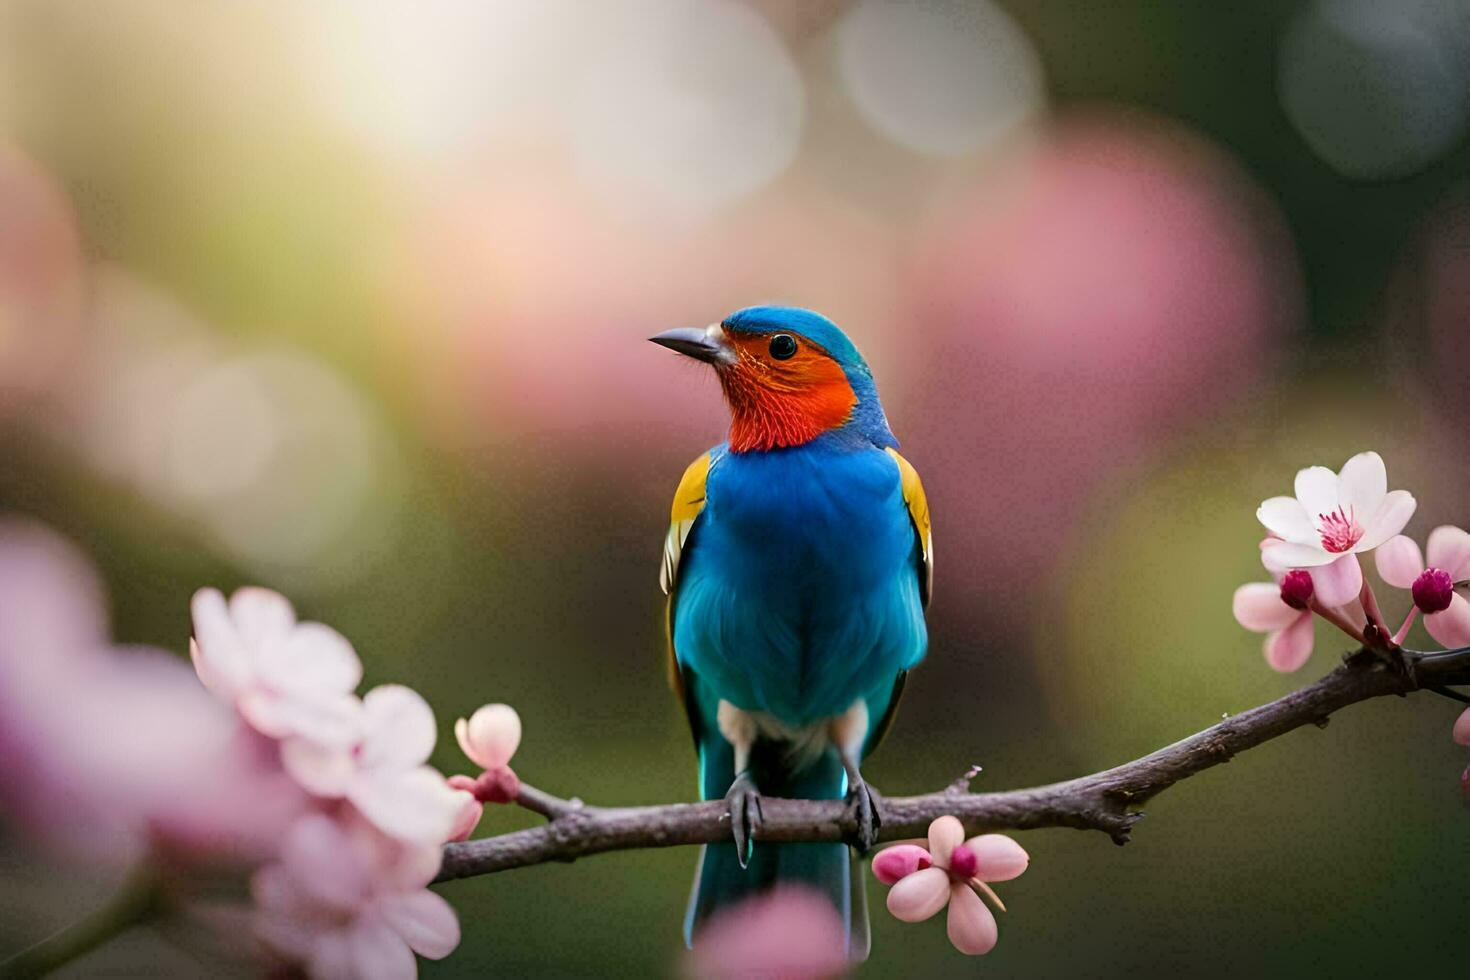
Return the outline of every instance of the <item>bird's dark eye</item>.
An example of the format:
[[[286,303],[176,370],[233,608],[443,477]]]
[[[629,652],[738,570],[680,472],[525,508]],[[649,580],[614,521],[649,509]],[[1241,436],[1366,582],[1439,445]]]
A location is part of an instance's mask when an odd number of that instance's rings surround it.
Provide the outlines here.
[[[790,359],[797,352],[798,344],[793,336],[786,334],[777,334],[770,339],[769,346],[769,351],[772,357],[778,360]]]

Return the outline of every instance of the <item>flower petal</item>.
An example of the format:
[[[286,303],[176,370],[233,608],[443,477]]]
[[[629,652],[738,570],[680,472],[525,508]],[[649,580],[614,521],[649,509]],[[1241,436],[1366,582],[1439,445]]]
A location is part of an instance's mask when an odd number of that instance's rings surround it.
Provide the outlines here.
[[[911,844],[902,844],[886,848],[875,855],[872,860],[872,869],[876,878],[885,885],[892,885],[916,871],[932,866],[932,860],[930,854],[925,848]]]
[[[1239,587],[1233,595],[1232,612],[1238,623],[1245,628],[1257,632],[1269,632],[1283,629],[1295,620],[1299,612],[1286,604],[1280,597],[1280,587],[1271,583],[1249,583]]]
[[[958,819],[952,816],[943,816],[933,821],[928,829],[928,841],[931,858],[937,867],[947,868],[951,854],[956,846],[964,841],[964,828]]]
[[[1340,607],[1358,597],[1362,587],[1362,573],[1356,554],[1348,553],[1338,557],[1329,564],[1310,568],[1315,598],[1323,605],[1330,607]]]
[[[1266,568],[1274,574],[1284,570],[1316,567],[1336,560],[1338,555],[1325,551],[1318,542],[1311,543],[1281,542],[1263,550],[1262,561]]]
[[[996,882],[1012,880],[1022,874],[1029,866],[1029,855],[1016,841],[1007,836],[999,834],[985,834],[970,839],[965,844],[975,853],[979,868],[975,877],[987,882]]]
[[[355,911],[367,898],[372,884],[366,857],[342,826],[325,814],[313,813],[298,819],[288,831],[282,844],[281,860],[294,886],[318,902],[342,912]]]
[[[1447,525],[1434,528],[1428,537],[1427,546],[1428,565],[1444,569],[1456,582],[1470,576],[1470,534],[1455,526]]]
[[[256,655],[256,669],[261,679],[278,691],[322,696],[349,693],[356,688],[362,677],[362,664],[350,643],[338,631],[319,623],[303,623],[285,635],[259,649]]]
[[[466,756],[485,769],[493,769],[508,764],[517,749],[522,736],[522,725],[517,712],[507,704],[489,704],[477,709],[467,723],[461,719],[456,725],[456,737]]]
[[[386,896],[378,902],[378,910],[384,921],[417,953],[431,960],[442,959],[457,947],[461,938],[460,923],[451,905],[441,896],[426,889],[415,892]]]
[[[1440,612],[1424,616],[1424,625],[1433,638],[1444,646],[1451,648],[1470,646],[1470,600],[1455,592],[1448,608]]]
[[[1294,497],[1280,496],[1266,500],[1258,507],[1257,518],[1269,531],[1285,540],[1305,543],[1318,541],[1318,535],[1312,519],[1300,501]]]
[[[348,797],[364,816],[387,835],[410,843],[444,843],[460,818],[462,798],[459,791],[451,788],[440,774],[427,765],[404,771],[376,770],[363,772],[348,790]]]
[[[957,950],[968,955],[982,955],[993,949],[998,939],[998,928],[993,915],[973,889],[968,884],[956,883],[952,886],[952,892],[947,920],[947,935]]]
[[[227,605],[221,592],[211,587],[197,590],[192,598],[191,607],[194,635],[190,645],[191,658],[201,681],[207,689],[224,700],[231,701],[246,687],[252,676],[250,658],[230,619]]]
[[[346,794],[359,770],[352,753],[348,749],[326,746],[312,740],[299,737],[292,737],[283,741],[280,749],[282,766],[296,783],[314,795],[331,799],[340,798]]]
[[[467,840],[475,830],[483,816],[484,804],[477,800],[472,793],[462,790],[463,796],[460,810],[455,823],[448,836],[448,841],[455,842]],[[454,786],[454,777],[450,777],[450,785]]]
[[[1403,535],[1396,535],[1382,544],[1375,553],[1375,560],[1378,573],[1385,583],[1397,588],[1406,589],[1411,587],[1414,581],[1425,569],[1424,559],[1417,543]]]
[[[887,906],[891,913],[901,921],[914,922],[926,920],[942,909],[950,897],[950,880],[946,871],[938,867],[931,867],[916,872],[903,878],[892,887],[887,896]]]
[[[424,764],[433,750],[437,735],[433,713],[427,701],[417,692],[403,685],[389,684],[373,688],[363,699],[364,715],[363,719],[364,735],[361,748],[360,763],[364,769],[408,769]]]
[[[1302,611],[1295,622],[1285,629],[1268,635],[1264,644],[1264,651],[1267,662],[1273,669],[1284,673],[1296,671],[1305,664],[1312,651],[1314,638],[1313,618],[1310,612]]]
[[[1352,550],[1356,552],[1365,552],[1375,548],[1402,531],[1415,512],[1417,502],[1409,492],[1404,490],[1395,490],[1387,494],[1377,511],[1365,525],[1364,535]]]
[[[417,964],[409,947],[390,925],[377,916],[365,915],[359,917],[348,930],[347,939],[353,979],[358,980],[415,980],[417,976]]]
[[[1339,476],[1337,504],[1347,513],[1361,520],[1377,513],[1387,493],[1387,480],[1385,464],[1379,454],[1370,451],[1355,455],[1344,464]]]
[[[320,699],[301,696],[286,697],[258,688],[241,695],[237,703],[240,713],[251,726],[263,734],[280,739],[296,736],[307,738],[324,746],[345,748],[356,742],[360,736],[362,707],[355,695],[346,694],[324,697]]]
[[[1457,718],[1452,731],[1453,740],[1460,745],[1470,746],[1470,708],[1468,708]]]
[[[1340,480],[1338,474],[1323,466],[1314,466],[1300,470],[1295,477],[1294,492],[1315,528],[1315,520],[1321,515],[1328,514],[1338,509],[1340,502]]]
[[[229,615],[235,629],[247,647],[253,652],[282,639],[289,633],[296,621],[295,613],[289,601],[276,592],[258,587],[244,587],[236,591],[229,600]]]

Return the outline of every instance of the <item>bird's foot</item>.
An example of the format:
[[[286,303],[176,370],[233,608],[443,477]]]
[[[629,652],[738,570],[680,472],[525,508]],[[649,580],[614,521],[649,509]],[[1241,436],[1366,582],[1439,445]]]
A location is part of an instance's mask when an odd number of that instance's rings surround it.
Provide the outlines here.
[[[856,845],[861,853],[866,853],[877,843],[879,831],[882,825],[881,797],[872,787],[859,777],[853,780],[846,796],[847,805],[856,825]]]
[[[738,860],[742,868],[746,867],[751,853],[752,839],[760,830],[763,818],[761,806],[761,796],[748,770],[739,774],[732,783],[725,797]]]

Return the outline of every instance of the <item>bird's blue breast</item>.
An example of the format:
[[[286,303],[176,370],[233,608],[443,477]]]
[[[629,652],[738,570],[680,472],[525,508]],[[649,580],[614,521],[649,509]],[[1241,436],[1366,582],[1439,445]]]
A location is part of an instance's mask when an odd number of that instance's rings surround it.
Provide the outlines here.
[[[902,497],[899,471],[894,459],[878,447],[828,436],[798,447],[739,454],[718,450],[706,484],[706,503],[692,534],[681,570],[674,611],[674,645],[679,661],[693,668],[708,689],[742,709],[767,712],[787,726],[804,726],[845,712],[860,697],[868,700],[871,715],[885,711],[896,675],[921,660],[927,643],[920,593],[915,532]]]

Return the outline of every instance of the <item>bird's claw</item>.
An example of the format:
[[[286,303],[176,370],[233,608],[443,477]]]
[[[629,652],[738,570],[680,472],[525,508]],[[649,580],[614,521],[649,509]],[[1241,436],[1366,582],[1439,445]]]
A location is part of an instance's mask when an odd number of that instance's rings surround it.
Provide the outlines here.
[[[725,797],[738,860],[742,868],[746,867],[751,853],[753,837],[760,831],[763,818],[760,793],[748,771],[740,774],[731,785]]]
[[[866,853],[877,843],[879,831],[882,825],[881,798],[865,781],[855,779],[846,796],[847,805],[856,825],[856,845],[860,853]]]

